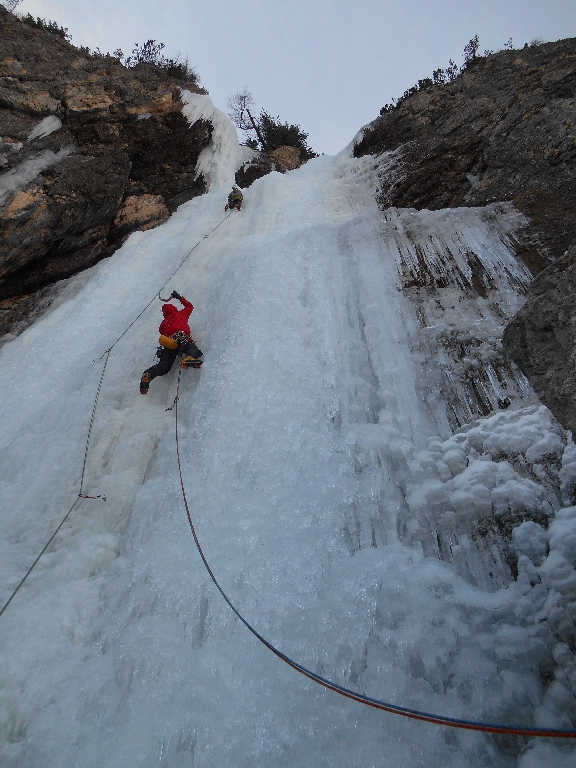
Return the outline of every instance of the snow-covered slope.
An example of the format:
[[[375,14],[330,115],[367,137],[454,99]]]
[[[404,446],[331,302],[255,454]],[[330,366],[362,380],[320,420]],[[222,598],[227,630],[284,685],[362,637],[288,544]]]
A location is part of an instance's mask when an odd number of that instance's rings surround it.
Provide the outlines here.
[[[374,202],[373,158],[358,160],[343,156],[315,159],[294,173],[262,177],[245,194],[245,206],[202,242],[169,285],[193,301],[192,332],[205,354],[203,369],[183,373],[179,404],[184,476],[203,549],[224,589],[255,627],[286,653],[334,681],[377,698],[454,717],[566,727],[575,716],[574,631],[570,611],[576,588],[576,509],[570,506],[576,472],[575,448],[516,371],[501,365],[497,341],[507,317],[519,306],[526,275],[511,255],[511,210],[379,213]],[[573,748],[540,742],[517,742],[410,721],[372,710],[326,691],[282,664],[235,619],[205,572],[188,529],[177,479],[173,411],[176,371],[152,383],[148,397],[138,394],[139,374],[153,361],[161,306],[157,301],[114,348],[107,367],[89,453],[84,491],[108,501],[81,500],[52,546],[0,620],[0,763],[8,768],[256,767],[455,766],[569,766],[575,759]],[[1,350],[1,475],[0,600],[3,604],[77,495],[87,429],[102,367],[98,358],[123,331],[190,250],[222,220],[227,189],[214,183],[212,192],[185,204],[163,227],[133,236],[112,258],[95,267],[86,285]],[[443,277],[423,287],[414,277],[425,263]],[[484,290],[471,297],[470,284],[488,274]],[[496,411],[474,421],[482,402]],[[507,391],[510,407],[496,410]]]

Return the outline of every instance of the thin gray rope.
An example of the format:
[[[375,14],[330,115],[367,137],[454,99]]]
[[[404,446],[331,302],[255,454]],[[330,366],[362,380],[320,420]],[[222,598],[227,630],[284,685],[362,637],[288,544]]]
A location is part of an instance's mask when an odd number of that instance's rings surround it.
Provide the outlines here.
[[[92,411],[87,437],[80,483],[80,489],[76,499],[59,524],[43,548],[0,611],[0,618],[2,616],[20,589],[26,581],[65,523],[81,498],[106,501],[106,496],[90,496],[83,494],[83,489],[90,442],[99,398],[110,354],[114,347],[133,326],[160,294],[163,289],[199,245],[213,233],[233,212],[230,212],[206,235],[193,247],[161,287],[159,291],[117,339],[103,354],[99,359],[106,358],[103,368]]]
[[[2,616],[20,589],[26,581],[65,523],[81,498],[97,499],[106,500],[106,496],[99,496],[95,497],[87,496],[82,493],[84,481],[90,441],[98,403],[109,358],[111,352],[108,352],[102,371],[96,395],[93,406],[91,418],[87,436],[82,470],[80,482],[80,489],[76,499],[46,543],[41,551],[17,586],[13,591],[10,597],[0,611],[0,618]]]

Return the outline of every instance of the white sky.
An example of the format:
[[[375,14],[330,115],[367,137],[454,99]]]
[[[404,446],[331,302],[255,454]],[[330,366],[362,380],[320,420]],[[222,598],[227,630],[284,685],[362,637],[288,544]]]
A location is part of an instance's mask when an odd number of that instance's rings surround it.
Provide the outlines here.
[[[270,0],[73,0],[24,0],[17,11],[53,20],[70,30],[75,44],[110,52],[120,47],[127,55],[137,42],[142,43],[151,38],[166,43],[165,56],[187,55],[217,107],[226,111],[227,97],[248,86],[260,107],[290,123],[298,123],[309,135],[309,143],[315,151],[333,154],[345,147],[361,127],[378,115],[380,107],[452,58],[461,64],[463,46],[475,33],[480,36],[481,49],[500,49],[511,36],[517,49],[537,37],[547,41],[576,36],[576,2],[572,0],[357,0],[292,0],[283,3]]]

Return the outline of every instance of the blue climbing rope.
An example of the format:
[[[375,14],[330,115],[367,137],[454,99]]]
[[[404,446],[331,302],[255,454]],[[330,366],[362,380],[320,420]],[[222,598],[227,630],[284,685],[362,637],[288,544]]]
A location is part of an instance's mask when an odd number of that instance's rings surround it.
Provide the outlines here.
[[[443,716],[404,707],[366,696],[331,681],[306,668],[286,655],[267,640],[248,622],[236,608],[221,587],[214,574],[202,549],[193,521],[183,479],[179,446],[178,425],[178,412],[180,377],[182,371],[179,371],[174,405],[175,411],[175,433],[178,468],[183,499],[189,524],[198,552],[211,579],[224,600],[236,616],[255,637],[275,655],[295,670],[311,680],[341,695],[365,705],[394,714],[426,722],[463,729],[510,735],[555,738],[576,738],[576,731],[568,730],[487,723]]]

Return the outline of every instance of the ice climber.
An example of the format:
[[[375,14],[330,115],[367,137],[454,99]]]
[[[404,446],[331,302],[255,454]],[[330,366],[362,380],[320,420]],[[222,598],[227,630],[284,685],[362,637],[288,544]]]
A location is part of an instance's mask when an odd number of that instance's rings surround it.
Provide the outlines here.
[[[236,208],[240,212],[243,200],[243,196],[239,188],[235,185],[234,185],[231,192],[228,197],[228,202],[226,206],[225,205],[225,210],[232,209]]]
[[[140,384],[140,394],[147,394],[150,381],[156,377],[166,375],[171,369],[176,358],[179,354],[184,356],[180,366],[184,368],[194,367],[199,368],[203,362],[199,359],[204,355],[192,339],[188,320],[194,308],[192,304],[174,290],[169,298],[178,299],[184,307],[179,311],[173,304],[167,303],[162,306],[164,318],[159,327],[161,347],[158,348],[157,354],[159,362],[145,371],[142,376]]]

